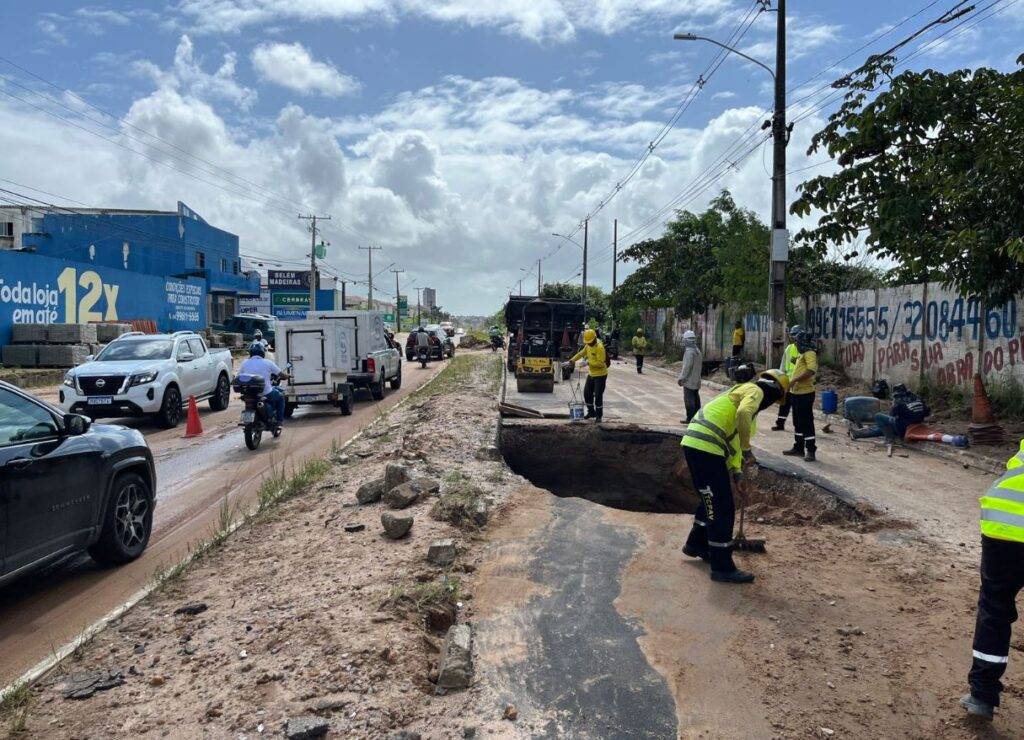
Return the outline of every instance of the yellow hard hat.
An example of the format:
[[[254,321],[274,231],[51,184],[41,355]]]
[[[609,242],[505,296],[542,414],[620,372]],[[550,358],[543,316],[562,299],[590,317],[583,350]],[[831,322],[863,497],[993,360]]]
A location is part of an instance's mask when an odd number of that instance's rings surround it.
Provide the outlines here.
[[[584,343],[589,344],[593,343],[596,339],[597,335],[595,330],[591,329],[586,329],[583,334]]]
[[[780,386],[782,393],[777,402],[780,406],[784,404],[790,385],[790,379],[788,375],[780,370],[776,369],[770,369],[760,373],[759,377],[774,381]]]

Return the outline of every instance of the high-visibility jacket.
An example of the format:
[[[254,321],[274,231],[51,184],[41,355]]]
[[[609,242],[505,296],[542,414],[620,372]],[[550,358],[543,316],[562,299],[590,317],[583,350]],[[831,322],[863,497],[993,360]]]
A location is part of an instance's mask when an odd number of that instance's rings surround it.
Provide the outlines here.
[[[795,343],[790,343],[785,349],[778,369],[792,377],[796,365],[796,361],[800,354]]]
[[[793,381],[797,377],[807,371],[813,371],[814,374],[809,378],[798,382],[791,382],[789,389],[789,395],[795,395],[810,394],[815,392],[815,384],[817,376],[818,364],[816,351],[812,350],[807,350],[806,352],[798,353],[792,373],[790,375],[790,380]]]
[[[754,383],[742,383],[721,394],[699,410],[697,414],[690,422],[681,444],[685,447],[689,447],[726,458],[727,466],[734,472],[740,472],[742,465],[742,453],[751,449],[750,439],[756,432],[756,416],[764,397],[763,390]]]
[[[1022,440],[1019,451],[1006,463],[1007,472],[991,485],[986,494],[979,499],[981,506],[980,531],[983,535],[991,538],[1024,543],[1024,466],[1024,440]]]
[[[634,336],[632,339],[632,349],[635,355],[644,355],[646,350],[647,342],[646,338],[642,336]]]
[[[583,348],[572,357],[570,361],[574,362],[586,356],[589,375],[593,377],[600,377],[607,376],[608,370],[607,354],[603,344],[599,339],[592,344],[584,344]]]
[[[733,346],[743,346],[745,339],[745,330],[742,328],[736,328],[733,332],[732,342]]]

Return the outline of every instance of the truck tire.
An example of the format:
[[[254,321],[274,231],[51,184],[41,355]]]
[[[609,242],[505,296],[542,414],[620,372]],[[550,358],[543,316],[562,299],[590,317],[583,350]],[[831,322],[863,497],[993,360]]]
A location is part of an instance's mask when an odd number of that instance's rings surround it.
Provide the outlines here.
[[[99,563],[105,565],[119,565],[136,559],[142,554],[148,544],[152,530],[153,497],[148,484],[139,474],[128,472],[118,475],[114,480],[104,514],[99,540],[87,549],[91,557]]]
[[[222,411],[228,408],[230,401],[231,386],[228,378],[225,373],[221,373],[218,378],[217,384],[213,394],[209,400],[209,408],[213,411]]]
[[[382,374],[379,380],[370,383],[368,387],[370,391],[372,398],[377,401],[384,399],[385,393],[383,374]]]
[[[165,390],[160,410],[153,416],[158,426],[168,429],[176,427],[180,422],[183,415],[183,411],[182,400],[180,392],[176,385],[170,385]]]
[[[347,416],[353,414],[353,396],[349,393],[343,393],[338,402],[338,406],[342,415]]]
[[[402,366],[401,361],[398,366],[398,370],[396,375],[389,381],[390,387],[393,390],[397,390],[401,388],[402,382]]]

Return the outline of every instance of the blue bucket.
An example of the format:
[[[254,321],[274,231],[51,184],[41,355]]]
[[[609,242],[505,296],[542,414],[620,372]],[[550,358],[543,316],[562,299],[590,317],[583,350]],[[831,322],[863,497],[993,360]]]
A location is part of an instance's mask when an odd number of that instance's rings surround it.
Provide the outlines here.
[[[826,414],[832,414],[836,413],[838,406],[838,396],[835,390],[826,390],[822,392],[822,411]]]

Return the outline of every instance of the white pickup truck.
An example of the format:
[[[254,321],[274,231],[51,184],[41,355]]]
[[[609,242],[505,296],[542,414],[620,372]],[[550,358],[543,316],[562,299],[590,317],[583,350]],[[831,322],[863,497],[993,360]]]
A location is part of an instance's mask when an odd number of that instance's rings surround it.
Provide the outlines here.
[[[184,418],[184,408],[189,396],[208,401],[214,411],[227,408],[231,393],[232,359],[230,350],[210,350],[202,337],[192,331],[179,331],[171,334],[146,334],[131,332],[112,341],[94,358],[68,372],[64,379],[59,398],[61,407],[66,412],[83,414],[94,419],[151,415],[160,426],[167,428],[175,427]]]

